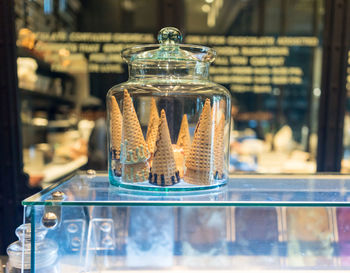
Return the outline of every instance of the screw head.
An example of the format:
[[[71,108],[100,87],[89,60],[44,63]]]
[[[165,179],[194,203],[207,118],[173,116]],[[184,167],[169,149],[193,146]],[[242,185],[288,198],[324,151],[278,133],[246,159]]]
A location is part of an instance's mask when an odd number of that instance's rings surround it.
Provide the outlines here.
[[[51,194],[51,195],[53,199],[63,199],[65,195],[62,191],[56,191]]]
[[[58,223],[58,218],[56,214],[52,212],[49,212],[45,213],[42,219],[42,224],[47,228],[48,228],[52,229],[56,227]]]
[[[90,178],[94,178],[96,175],[96,171],[92,169],[90,169],[86,171],[86,173],[89,179]]]

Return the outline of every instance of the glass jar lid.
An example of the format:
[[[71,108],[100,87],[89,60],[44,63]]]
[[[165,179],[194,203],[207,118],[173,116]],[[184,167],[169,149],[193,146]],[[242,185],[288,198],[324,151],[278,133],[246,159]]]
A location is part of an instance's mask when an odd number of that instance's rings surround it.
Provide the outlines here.
[[[171,27],[167,27],[160,30],[157,37],[159,44],[154,44],[142,46],[138,46],[124,49],[122,52],[122,57],[127,63],[138,62],[158,62],[160,61],[175,62],[198,63],[196,62],[210,63],[215,61],[216,51],[208,47],[195,45],[187,45],[181,44],[183,37],[181,33],[177,28]]]
[[[16,268],[31,269],[31,244],[32,242],[31,238],[32,234],[31,225],[30,223],[28,224],[23,224],[16,229],[16,234],[19,240],[11,244],[7,249],[7,253],[9,257],[9,261],[12,267]],[[58,253],[58,247],[56,243],[50,240],[45,240],[45,236],[47,231],[44,227],[39,226],[35,228],[35,264],[36,268],[41,268],[46,267],[52,265],[56,261]]]

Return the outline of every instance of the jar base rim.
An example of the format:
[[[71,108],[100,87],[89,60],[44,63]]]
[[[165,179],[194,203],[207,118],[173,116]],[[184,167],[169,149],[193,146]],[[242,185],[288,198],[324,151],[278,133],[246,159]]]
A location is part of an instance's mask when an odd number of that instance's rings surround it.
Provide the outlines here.
[[[164,192],[183,192],[194,191],[209,190],[218,188],[223,186],[227,184],[227,179],[225,178],[218,180],[214,180],[215,184],[207,184],[209,185],[201,184],[194,184],[186,183],[182,178],[180,182],[173,185],[165,186],[154,185],[148,182],[150,181],[138,182],[130,183],[122,181],[121,177],[117,177],[110,173],[109,174],[109,180],[111,185],[128,189],[135,190],[143,191]]]

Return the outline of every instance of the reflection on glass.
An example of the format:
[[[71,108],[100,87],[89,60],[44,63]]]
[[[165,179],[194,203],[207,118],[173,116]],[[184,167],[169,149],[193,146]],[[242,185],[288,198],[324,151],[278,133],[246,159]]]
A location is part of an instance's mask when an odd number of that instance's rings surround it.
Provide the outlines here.
[[[350,208],[337,208],[336,213],[338,236],[339,253],[341,261],[341,264],[346,266],[350,266]]]
[[[329,215],[330,215],[330,211],[326,208],[303,208],[299,207],[297,208],[287,208],[286,211],[287,243],[287,250],[288,264],[291,266],[315,266],[320,267],[329,266],[333,264],[332,256],[334,255],[333,243],[334,239],[333,231]]]
[[[179,228],[181,238],[183,261],[184,265],[193,268],[225,268],[229,266],[229,261],[227,243],[227,225],[229,220],[226,215],[228,208],[220,207],[222,208],[194,207],[180,207]]]
[[[346,83],[347,97],[345,114],[344,121],[343,143],[343,147],[344,151],[343,158],[341,164],[341,171],[344,173],[349,173],[350,171],[350,111],[349,102],[350,82],[350,50],[348,53],[348,64],[346,72]]]
[[[167,268],[173,266],[174,236],[174,208],[160,207],[132,207],[130,209],[129,230],[126,251],[126,265],[131,268]]]
[[[237,207],[235,210],[236,240],[238,248],[237,252],[241,254],[250,255],[278,255],[278,233],[279,235],[277,213],[275,208],[249,208]],[[254,219],[254,225],[252,225],[252,219]]]
[[[282,247],[282,243],[279,239],[281,217],[277,213],[280,208],[270,208],[236,207],[234,210],[234,226],[232,229],[235,235],[231,249],[234,259],[233,257],[234,264],[238,264],[243,268],[248,267],[253,263],[257,266],[266,266],[270,268],[277,268],[281,266],[281,257],[283,256]]]

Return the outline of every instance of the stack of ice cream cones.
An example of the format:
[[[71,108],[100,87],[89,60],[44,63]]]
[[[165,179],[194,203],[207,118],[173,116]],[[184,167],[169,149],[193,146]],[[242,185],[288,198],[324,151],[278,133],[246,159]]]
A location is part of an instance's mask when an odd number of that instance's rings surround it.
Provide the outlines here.
[[[171,141],[166,117],[164,109],[161,112],[160,125],[159,123],[157,138],[152,166],[149,176],[149,182],[156,185],[163,186],[169,186],[179,182],[180,180],[179,173],[176,167],[175,161],[174,154]]]
[[[202,112],[196,127],[193,140],[188,157],[186,159],[186,170],[184,180],[189,183],[193,184],[206,185],[210,185],[213,180],[214,145],[212,143],[213,127],[212,120],[212,116],[210,104],[210,100],[208,98],[205,102]]]
[[[111,139],[112,159],[117,161],[116,163],[114,172],[116,176],[121,176],[121,165],[119,160],[120,160],[120,150],[122,138],[122,130],[123,118],[120,111],[119,106],[114,96],[112,96],[111,99],[110,103],[111,113],[110,121],[111,133]]]
[[[216,125],[215,127],[214,140],[214,175],[215,179],[223,179],[224,173],[223,174],[224,166],[224,137],[225,119],[224,115],[222,115],[219,121]]]
[[[148,165],[149,151],[146,143],[143,136],[141,127],[131,98],[127,90],[124,90],[123,111],[123,127],[122,134],[121,153],[120,160],[122,164],[122,180],[126,182],[142,182],[147,180],[148,174]]]
[[[154,153],[155,145],[155,144],[157,137],[158,128],[159,122],[159,117],[157,108],[156,103],[154,98],[152,98],[151,103],[150,117],[149,118],[148,127],[146,137],[146,142],[148,146],[148,148],[151,154],[151,161]]]

